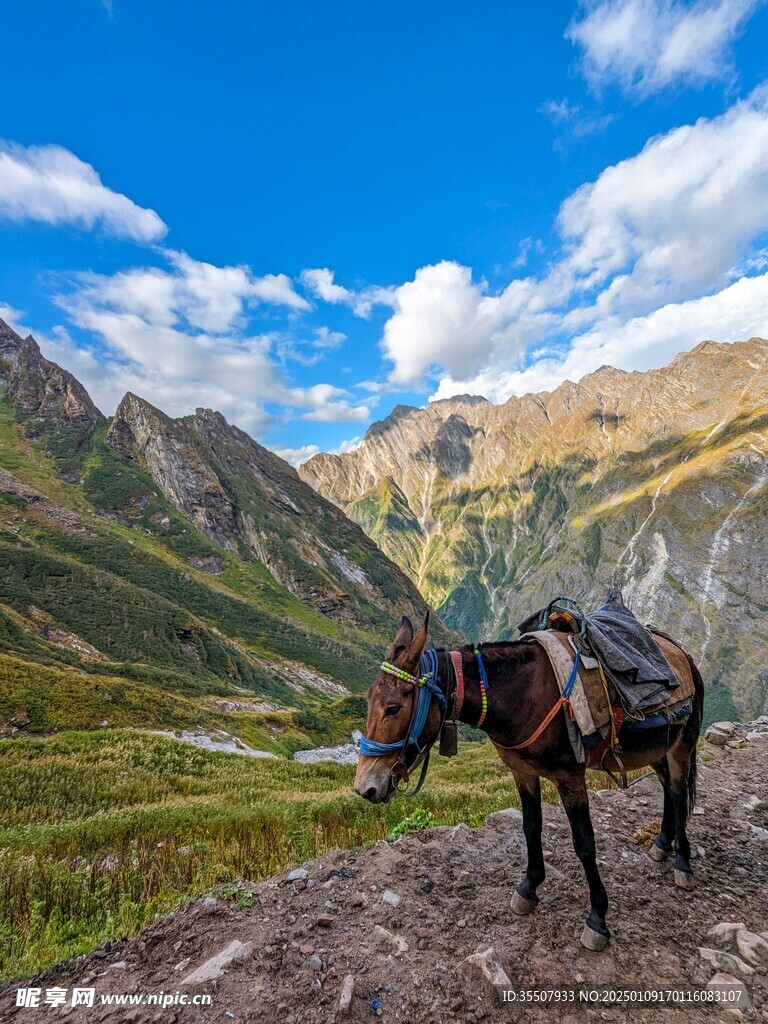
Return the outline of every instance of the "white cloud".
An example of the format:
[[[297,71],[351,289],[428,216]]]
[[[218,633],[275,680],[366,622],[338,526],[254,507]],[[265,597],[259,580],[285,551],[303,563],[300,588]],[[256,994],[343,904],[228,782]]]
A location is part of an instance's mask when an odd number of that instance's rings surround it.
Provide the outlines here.
[[[382,348],[392,367],[389,381],[402,386],[416,386],[426,374],[446,378],[437,394],[466,391],[470,380],[496,394],[499,381],[518,370],[524,353],[536,344],[565,345],[568,339],[647,316],[661,306],[674,306],[725,288],[743,267],[757,273],[761,257],[751,249],[768,227],[768,87],[762,87],[717,118],[701,120],[650,140],[639,154],[604,170],[594,182],[584,185],[563,203],[556,223],[563,242],[561,252],[544,277],[518,279],[494,294],[483,281],[475,282],[470,269],[448,261],[419,269],[412,280],[393,291],[394,313],[383,329]],[[538,371],[530,370],[527,378],[536,386]],[[547,353],[533,353],[537,366]]]
[[[768,273],[761,276],[742,279],[713,295],[680,303],[666,305],[645,316],[623,321],[604,321],[574,339],[568,351],[559,358],[541,358],[526,369],[506,372],[497,368],[484,371],[472,378],[464,380],[443,379],[430,401],[462,393],[482,394],[496,402],[506,401],[510,396],[555,389],[565,378],[574,381],[606,364],[629,370],[642,370],[665,365],[676,355],[691,348],[694,343],[706,339],[730,341],[768,335]]]
[[[418,270],[413,279],[393,291],[395,313],[385,324],[382,347],[386,357],[393,362],[392,381],[403,386],[414,386],[435,366],[451,374],[461,376],[503,352],[509,357],[519,358],[528,342],[545,330],[551,318],[542,310],[535,308],[536,283],[529,279],[514,281],[499,295],[488,295],[485,283],[474,283],[470,269],[453,262],[444,261]]]
[[[330,350],[338,348],[346,339],[347,336],[341,332],[328,330],[325,326],[315,329],[315,338],[312,342],[312,346],[317,349],[324,350]]]
[[[169,266],[135,268],[110,276],[90,274],[75,276],[73,289],[56,300],[75,326],[90,333],[100,344],[89,349],[76,345],[65,331],[40,340],[45,354],[73,369],[108,413],[112,410],[127,389],[138,393],[168,413],[181,416],[202,405],[220,410],[229,420],[258,436],[272,419],[265,407],[271,403],[300,409],[304,418],[327,422],[360,421],[369,418],[369,407],[353,401],[349,393],[323,382],[304,389],[291,386],[280,360],[281,352],[290,346],[291,338],[278,329],[255,335],[248,330],[248,311],[257,302],[287,308],[289,316],[308,307],[284,275],[254,276],[249,267],[220,267],[197,261],[183,253],[164,251]],[[335,334],[319,329],[316,339],[327,346],[340,343]]]
[[[601,311],[644,312],[663,301],[673,301],[722,283],[748,243],[768,226],[768,89],[764,86],[720,116],[678,128],[650,140],[639,154],[604,170],[595,182],[582,186],[562,204],[557,225],[566,245],[566,256],[552,274],[551,284],[556,291],[588,290],[612,280],[599,299]]]
[[[309,409],[301,415],[303,419],[319,422],[362,422],[370,419],[370,398],[368,404],[356,403],[348,391],[329,384],[322,383],[305,388],[291,390],[286,403],[299,408]]]
[[[335,283],[333,271],[327,268],[304,269],[301,274],[301,282],[311,294],[324,302],[349,306],[357,317],[368,319],[375,305],[391,305],[391,290],[375,286],[357,292]]]
[[[313,456],[323,450],[317,444],[307,444],[297,448],[285,447],[274,445],[269,446],[272,451],[297,469]],[[329,454],[341,454],[355,450],[361,443],[361,437],[355,437],[351,439],[343,440],[336,448],[328,449]]]
[[[140,207],[127,197],[106,187],[92,166],[82,161],[67,149],[53,145],[23,147],[16,143],[0,141],[0,218],[16,221],[40,221],[53,225],[68,224],[89,230],[98,226],[109,234],[142,243],[157,241],[167,233],[167,227],[153,210]]]
[[[583,50],[582,65],[587,78],[596,86],[608,81],[616,81],[624,90],[646,96],[677,83],[698,85],[732,75],[731,46],[763,0],[696,0],[692,4],[679,0],[589,0],[582,18],[571,23],[565,35]]]
[[[314,455],[319,453],[321,449],[316,444],[308,444],[297,448],[285,447],[273,445],[269,446],[270,450],[297,469]]]

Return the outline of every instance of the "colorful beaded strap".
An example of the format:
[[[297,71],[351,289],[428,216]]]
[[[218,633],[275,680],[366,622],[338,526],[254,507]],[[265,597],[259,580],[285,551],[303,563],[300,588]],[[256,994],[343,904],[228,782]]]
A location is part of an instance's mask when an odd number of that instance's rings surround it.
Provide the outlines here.
[[[476,648],[474,652],[477,658],[480,677],[480,689],[481,713],[475,727],[480,729],[488,713],[488,701],[489,683],[482,656],[480,651]]]

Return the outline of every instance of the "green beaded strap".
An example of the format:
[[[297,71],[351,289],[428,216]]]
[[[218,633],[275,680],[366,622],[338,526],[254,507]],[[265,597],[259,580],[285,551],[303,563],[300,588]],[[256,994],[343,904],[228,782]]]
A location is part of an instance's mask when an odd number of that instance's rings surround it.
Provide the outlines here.
[[[397,667],[390,663],[385,661],[380,665],[380,670],[394,676],[402,681],[411,683],[415,685],[423,686],[426,681],[426,676],[417,677],[408,673],[403,669]]]

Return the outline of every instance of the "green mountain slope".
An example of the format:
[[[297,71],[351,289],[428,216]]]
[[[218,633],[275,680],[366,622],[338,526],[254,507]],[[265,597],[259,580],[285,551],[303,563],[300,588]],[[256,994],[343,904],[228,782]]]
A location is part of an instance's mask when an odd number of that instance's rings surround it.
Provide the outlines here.
[[[433,403],[425,409],[398,407],[387,419],[371,428],[358,449],[340,456],[316,455],[300,471],[303,478],[357,521],[408,574],[451,626],[477,638],[512,635],[516,623],[554,596],[565,592],[590,607],[603,600],[608,586],[619,585],[636,614],[679,635],[701,661],[710,690],[709,712],[716,717],[761,714],[768,699],[768,603],[764,582],[768,573],[768,341],[754,339],[741,344],[704,343],[660,370],[629,374],[606,366],[575,384],[567,381],[554,392],[513,398],[501,406],[467,396]]]
[[[217,415],[205,410],[176,421],[129,394],[110,422],[98,412],[84,389],[71,375],[43,358],[33,338],[23,340],[0,321],[0,727],[38,729],[126,725],[224,729],[267,751],[288,752],[319,739],[340,739],[363,710],[358,695],[367,686],[396,619],[405,611],[417,613],[425,607],[413,583],[340,511],[302,482],[291,468]],[[215,703],[225,698],[247,704],[257,697],[266,707],[232,714]]]

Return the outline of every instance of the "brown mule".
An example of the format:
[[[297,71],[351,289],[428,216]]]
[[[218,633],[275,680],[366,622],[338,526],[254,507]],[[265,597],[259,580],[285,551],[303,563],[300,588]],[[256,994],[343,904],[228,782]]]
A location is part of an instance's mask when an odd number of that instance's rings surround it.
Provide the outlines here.
[[[512,910],[519,914],[531,913],[539,900],[536,891],[546,877],[541,838],[542,822],[540,778],[547,778],[556,786],[570,823],[575,851],[583,866],[589,888],[591,909],[580,941],[592,951],[604,948],[610,936],[605,920],[608,902],[597,865],[595,837],[590,815],[584,765],[576,761],[562,711],[557,713],[534,741],[521,750],[508,749],[527,741],[549,714],[561,694],[548,658],[539,644],[514,641],[479,645],[480,660],[473,646],[465,646],[458,654],[464,685],[458,721],[476,725],[483,714],[481,664],[487,675],[489,693],[488,710],[481,727],[496,745],[500,757],[513,774],[520,795],[528,857],[527,873],[512,895]],[[672,723],[657,746],[632,748],[632,739],[622,740],[622,761],[627,770],[652,766],[664,790],[664,806],[660,833],[650,853],[655,860],[664,860],[674,850],[675,883],[684,889],[694,888],[685,820],[694,803],[696,779],[696,746],[703,716],[703,682],[695,662],[686,654],[694,692],[692,715],[679,724]],[[419,687],[418,672],[427,646],[428,615],[416,636],[410,621],[404,618],[379,675],[368,692],[367,740],[388,748],[403,740],[409,732]],[[446,716],[439,701],[432,699],[417,746],[360,757],[354,786],[358,795],[374,803],[389,801],[397,790],[391,773],[396,764],[412,769],[436,741]],[[436,665],[451,715],[456,701],[451,652],[438,650]]]

